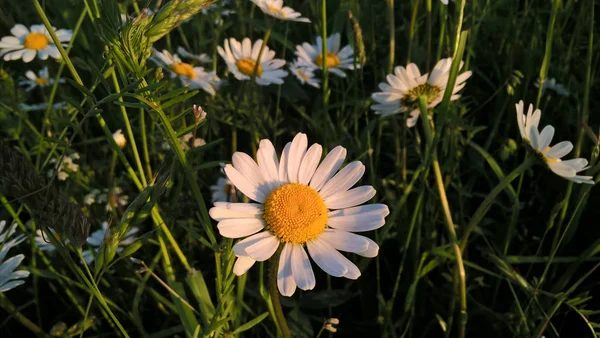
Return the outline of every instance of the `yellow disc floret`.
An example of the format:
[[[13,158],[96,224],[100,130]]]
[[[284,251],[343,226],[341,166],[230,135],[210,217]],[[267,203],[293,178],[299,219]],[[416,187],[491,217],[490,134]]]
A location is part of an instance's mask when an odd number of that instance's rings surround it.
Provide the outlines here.
[[[268,7],[269,11],[275,15],[276,15],[282,18],[286,18],[286,14],[283,12],[281,8],[278,8],[274,6],[270,5]]]
[[[291,183],[282,186],[272,191],[267,198],[264,204],[264,219],[267,224],[267,229],[271,231],[275,236],[283,242],[288,242],[296,244],[301,244],[316,238],[325,230],[328,214],[327,207],[317,191],[308,186],[303,184]]]
[[[46,35],[38,32],[30,32],[25,38],[23,42],[24,47],[28,49],[39,50],[46,48],[49,44],[50,42]]]
[[[326,60],[327,66],[328,68],[332,68],[338,66],[340,63],[340,59],[335,53],[329,52],[326,54]],[[323,58],[322,54],[320,54],[315,58],[314,62],[320,67],[324,66],[323,65]]]
[[[256,67],[257,66],[256,61],[250,58],[244,58],[244,59],[237,60],[236,65],[240,72],[248,76],[251,76],[254,72],[255,67],[256,69],[256,76],[261,76],[263,72],[263,70],[260,64]]]
[[[36,78],[34,81],[36,84],[41,86],[49,84],[49,79],[47,78]]]
[[[172,71],[181,76],[183,76],[187,77],[191,79],[195,79],[196,78],[196,74],[194,71],[193,67],[189,64],[181,62],[182,63],[177,63],[172,65],[171,67]]]

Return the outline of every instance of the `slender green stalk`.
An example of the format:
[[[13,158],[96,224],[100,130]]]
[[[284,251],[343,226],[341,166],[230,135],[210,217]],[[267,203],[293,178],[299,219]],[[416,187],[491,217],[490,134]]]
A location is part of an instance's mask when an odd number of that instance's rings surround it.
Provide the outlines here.
[[[327,21],[326,0],[321,0],[321,30],[322,48],[321,52],[322,70],[323,82],[322,80],[323,90],[323,112],[328,116],[329,90],[329,77],[327,61]]]
[[[260,62],[264,49],[268,42],[269,41],[272,30],[272,24],[270,24],[268,29],[266,31],[257,57],[255,61],[256,61],[253,71],[252,76],[252,82],[255,83],[255,79],[257,75],[258,70],[260,66]]]
[[[277,284],[277,278],[278,268],[281,252],[283,249],[283,244],[281,244],[277,251],[269,260],[268,288],[271,301],[275,315],[280,331],[284,338],[291,338],[291,334],[286,321],[282,308],[280,301],[280,295]]]
[[[543,91],[543,83],[545,82],[551,58],[553,38],[554,36],[554,27],[558,13],[561,2],[561,0],[553,0],[553,4],[554,4],[551,15],[547,30],[545,50],[544,56],[540,70],[539,77],[539,86],[537,98],[535,108],[538,108],[540,103]]]
[[[387,0],[386,3],[387,4],[389,32],[389,52],[388,69],[387,73],[392,73],[395,62],[395,28],[396,30],[395,21],[394,4],[394,0]]]
[[[445,222],[450,241],[453,247],[456,264],[455,283],[458,287],[460,304],[460,308],[459,337],[463,338],[465,335],[465,331],[467,320],[467,300],[466,275],[464,265],[462,258],[462,252],[458,244],[456,232],[451,213],[449,204],[446,193],[442,174],[436,151],[433,147],[433,136],[428,116],[427,105],[427,98],[422,96],[419,100],[421,119],[428,147],[432,157],[432,167],[434,172],[441,205],[443,210]]]

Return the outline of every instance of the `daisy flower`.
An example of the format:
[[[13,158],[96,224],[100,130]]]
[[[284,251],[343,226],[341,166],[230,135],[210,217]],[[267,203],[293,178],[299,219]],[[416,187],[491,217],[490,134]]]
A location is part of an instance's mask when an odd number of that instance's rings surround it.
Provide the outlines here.
[[[83,251],[82,255],[87,264],[90,264],[94,260],[99,248],[105,240],[110,234],[110,230],[108,222],[103,222],[100,229],[94,232],[88,237],[87,242],[93,248]],[[135,242],[138,238],[134,236],[140,230],[136,227],[132,227],[126,234],[123,239],[119,242],[119,246],[117,249],[117,253],[121,253],[128,246]]]
[[[47,103],[33,104],[31,105],[23,103],[19,103],[19,107],[23,112],[30,111],[40,111],[45,110],[49,107]],[[66,109],[68,106],[66,102],[58,102],[52,105],[52,109],[57,110],[62,109]]]
[[[257,154],[257,163],[245,153],[235,152],[231,164],[226,165],[224,170],[228,178],[238,190],[256,203],[238,203],[216,202],[209,215],[218,222],[217,226],[221,235],[228,238],[246,238],[236,244],[233,249],[237,258],[233,271],[237,275],[242,275],[257,261],[266,261],[282,246],[277,277],[278,289],[283,296],[291,296],[297,287],[304,290],[314,289],[316,282],[306,249],[316,264],[331,276],[357,279],[361,274],[357,266],[338,251],[352,252],[365,257],[376,257],[379,247],[372,239],[352,233],[375,230],[383,226],[389,211],[385,204],[359,205],[371,199],[376,193],[372,186],[361,186],[350,189],[364,175],[365,167],[360,161],[351,162],[338,172],[346,155],[346,149],[340,146],[332,149],[320,164],[322,146],[314,143],[309,149],[306,134],[298,133],[292,141],[286,145],[279,159],[270,140],[261,140]]]
[[[11,30],[12,36],[5,36],[0,41],[0,54],[6,61],[22,59],[25,63],[32,61],[37,55],[40,60],[45,60],[50,56],[56,59],[60,58],[60,54],[56,46],[52,40],[49,33],[44,25],[32,25],[30,29],[21,24],[16,24]],[[60,42],[66,47],[67,43],[71,40],[72,34],[71,30],[53,28]]]
[[[10,290],[24,283],[24,279],[29,276],[30,272],[25,270],[19,270],[15,271],[20,265],[24,258],[23,254],[16,255],[5,260],[10,249],[25,240],[24,235],[18,235],[11,239],[8,239],[14,234],[17,225],[15,224],[5,230],[6,222],[4,221],[0,221],[0,293]]]
[[[256,40],[252,46],[250,38],[245,38],[241,43],[233,38],[224,40],[224,48],[218,45],[218,52],[225,61],[229,69],[238,80],[250,80],[256,68],[256,83],[260,85],[279,84],[283,84],[283,78],[289,74],[286,71],[279,69],[285,65],[286,61],[281,59],[274,59],[275,51],[271,50],[265,45],[260,58],[257,63],[257,60],[263,41],[262,39]]]
[[[280,20],[289,21],[303,22],[310,23],[310,19],[301,17],[301,14],[289,7],[283,7],[283,0],[250,0],[254,3],[266,14]]]
[[[221,202],[236,201],[239,199],[237,195],[235,187],[230,180],[224,177],[219,177],[215,185],[210,186],[210,190],[212,191],[212,202]]]
[[[161,52],[153,49],[153,61],[162,66],[170,70],[172,78],[178,77],[183,85],[187,86],[191,89],[197,89],[201,88],[208,93],[215,96],[215,84],[220,80],[214,71],[209,72],[205,72],[203,67],[195,67],[188,63],[182,62],[182,61],[177,54],[170,54],[166,49]]]
[[[577,173],[586,169],[588,162],[585,158],[578,158],[562,161],[561,158],[570,153],[573,148],[573,144],[568,141],[562,141],[550,147],[555,131],[554,127],[550,125],[544,127],[540,134],[538,130],[541,114],[540,109],[533,110],[533,104],[529,105],[527,116],[524,112],[524,104],[522,100],[516,105],[517,122],[522,139],[534,150],[536,154],[542,158],[550,170],[559,176],[576,183],[581,183],[594,184],[593,176],[579,176]]]
[[[569,93],[563,85],[557,82],[555,78],[549,78],[544,81],[542,87],[542,91],[544,91],[548,89],[555,91],[558,95],[565,96],[569,96]],[[539,88],[540,84],[539,79],[537,79],[535,83],[535,87]]]
[[[388,83],[380,83],[379,88],[383,91],[372,94],[372,99],[378,103],[373,105],[370,107],[378,114],[386,116],[403,112],[409,112],[410,116],[407,120],[407,127],[413,127],[416,123],[420,113],[419,104],[419,96],[427,96],[427,108],[431,109],[438,105],[442,100],[447,86],[450,69],[452,62],[452,58],[447,58],[439,61],[435,66],[431,74],[421,74],[417,66],[413,63],[408,64],[405,68],[401,66],[397,66],[394,70],[394,74],[389,74],[386,78]],[[458,75],[452,92],[451,101],[457,100],[461,95],[456,93],[461,90],[465,85],[468,78],[472,75],[472,71],[466,71]],[[460,68],[465,63],[461,61]]]
[[[27,71],[25,75],[27,79],[19,81],[18,85],[28,85],[28,87],[24,90],[28,92],[32,90],[36,87],[46,87],[54,84],[55,80],[49,77],[48,67],[44,67],[37,74],[31,70]],[[58,83],[65,83],[64,79],[60,78]]]
[[[316,44],[312,45],[305,41],[302,45],[297,45],[295,54],[298,56],[298,66],[314,69],[322,69],[324,61],[325,60],[329,72],[333,73],[341,77],[347,77],[343,69],[348,69],[352,70],[355,68],[353,54],[353,49],[348,45],[340,50],[341,38],[340,33],[336,33],[327,38],[327,48],[328,52],[324,58],[322,54],[322,37],[316,37]]]
[[[301,67],[296,64],[298,63],[294,63],[288,67],[289,69],[296,77],[302,84],[307,84],[312,86],[316,88],[320,88],[320,80],[315,77],[313,69],[305,67]]]

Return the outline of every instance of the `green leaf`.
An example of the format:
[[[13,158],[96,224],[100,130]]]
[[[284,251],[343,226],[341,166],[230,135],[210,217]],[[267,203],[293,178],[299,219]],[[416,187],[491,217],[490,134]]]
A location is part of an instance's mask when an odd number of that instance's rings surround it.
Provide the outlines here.
[[[266,312],[256,317],[250,321],[240,326],[235,330],[232,333],[233,335],[246,331],[250,329],[258,324],[267,317],[268,317],[270,313]]]
[[[186,278],[186,282],[196,299],[200,307],[200,311],[203,315],[202,319],[206,326],[208,324],[208,319],[213,317],[215,313],[215,307],[211,299],[208,288],[202,275],[201,271],[195,271],[194,273]]]
[[[171,297],[179,315],[182,323],[188,335],[192,336],[199,324],[192,310],[178,298],[173,295]],[[184,287],[181,282],[172,282],[168,285],[181,297],[187,301],[185,296]]]

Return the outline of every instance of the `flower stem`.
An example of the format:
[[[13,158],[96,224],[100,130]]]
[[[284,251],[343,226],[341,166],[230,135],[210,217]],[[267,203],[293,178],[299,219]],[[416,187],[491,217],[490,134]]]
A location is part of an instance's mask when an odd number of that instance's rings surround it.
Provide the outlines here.
[[[284,315],[280,301],[280,295],[277,284],[277,278],[279,262],[281,254],[284,244],[281,244],[276,253],[273,255],[269,261],[269,279],[268,284],[269,292],[275,315],[280,331],[284,338],[290,338],[291,334]]]
[[[322,53],[322,65],[323,87],[323,110],[326,115],[327,113],[327,108],[329,100],[329,90],[328,86],[329,82],[328,69],[326,55],[327,57],[327,21],[326,4],[326,0],[321,0],[321,23]]]
[[[458,285],[460,305],[459,337],[463,338],[465,335],[465,331],[467,319],[467,310],[466,275],[462,258],[462,253],[458,244],[455,227],[453,222],[450,208],[446,193],[440,166],[435,149],[429,147],[433,147],[433,137],[427,111],[427,98],[422,96],[419,98],[421,119],[429,151],[432,157],[432,167],[434,171],[438,191],[444,215],[446,225],[450,241],[453,247],[456,263],[456,272],[454,275],[454,284]]]

